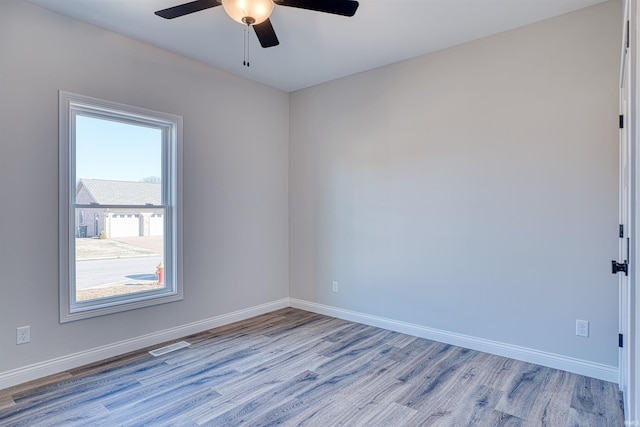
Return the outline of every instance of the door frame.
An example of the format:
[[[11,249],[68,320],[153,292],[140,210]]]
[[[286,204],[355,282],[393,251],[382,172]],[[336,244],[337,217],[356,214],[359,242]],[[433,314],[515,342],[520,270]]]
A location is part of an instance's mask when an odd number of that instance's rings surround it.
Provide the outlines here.
[[[637,204],[640,199],[640,153],[637,146],[637,136],[640,129],[640,121],[638,117],[638,99],[640,99],[640,88],[638,84],[638,46],[639,38],[638,31],[639,13],[637,0],[625,0],[624,7],[623,36],[621,58],[621,88],[626,65],[628,60],[628,99],[624,108],[622,95],[620,101],[621,111],[625,110],[624,123],[626,137],[629,173],[628,229],[625,234],[630,238],[629,268],[628,287],[625,299],[622,284],[625,280],[621,279],[619,318],[621,330],[625,332],[624,345],[620,353],[620,376],[619,385],[624,394],[625,425],[640,425],[640,380],[638,376],[640,365],[640,331],[638,327],[638,315],[640,311],[640,294],[636,292],[637,274],[635,266],[640,264],[640,256],[637,244],[640,234],[640,211]],[[620,191],[621,197],[620,206],[623,210],[623,186],[621,185]],[[620,169],[620,183],[623,183],[625,170]],[[629,40],[626,58],[625,54],[627,35]],[[621,244],[620,256],[624,255]]]
[[[621,122],[619,134],[619,222],[621,229],[619,235],[618,261],[626,263],[631,262],[627,241],[635,229],[631,216],[631,186],[630,127],[633,122],[629,119],[631,83],[631,56],[629,39],[630,27],[630,14],[631,4],[627,0],[624,5],[624,14],[621,47],[621,58],[619,92],[619,113],[621,117]],[[630,270],[631,278],[625,274],[618,274],[619,316],[619,332],[624,337],[630,337],[630,284],[635,272]],[[625,397],[629,395],[629,378],[630,345],[619,347],[619,386]]]

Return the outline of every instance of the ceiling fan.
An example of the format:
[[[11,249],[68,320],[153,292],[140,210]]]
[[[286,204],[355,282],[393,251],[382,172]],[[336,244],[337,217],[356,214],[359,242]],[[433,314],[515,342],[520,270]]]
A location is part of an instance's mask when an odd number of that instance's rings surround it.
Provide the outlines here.
[[[155,14],[166,19],[171,19],[218,6],[222,5],[229,16],[236,21],[247,26],[252,26],[260,43],[263,48],[277,46],[279,42],[269,17],[275,5],[286,6],[339,15],[350,17],[354,15],[359,5],[358,1],[352,0],[197,0],[154,12]]]

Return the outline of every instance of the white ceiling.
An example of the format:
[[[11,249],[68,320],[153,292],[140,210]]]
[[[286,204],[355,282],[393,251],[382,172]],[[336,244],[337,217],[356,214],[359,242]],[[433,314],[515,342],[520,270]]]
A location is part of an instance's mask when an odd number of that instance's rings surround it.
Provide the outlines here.
[[[189,0],[25,0],[31,3],[165,49],[264,84],[287,91],[292,91],[438,50],[600,3],[606,0],[361,0],[355,16],[350,18],[276,5],[270,18],[280,42],[279,46],[262,49],[251,31],[250,68],[243,67],[243,26],[229,18],[222,7],[215,7],[168,21],[155,15],[154,11],[184,3]]]

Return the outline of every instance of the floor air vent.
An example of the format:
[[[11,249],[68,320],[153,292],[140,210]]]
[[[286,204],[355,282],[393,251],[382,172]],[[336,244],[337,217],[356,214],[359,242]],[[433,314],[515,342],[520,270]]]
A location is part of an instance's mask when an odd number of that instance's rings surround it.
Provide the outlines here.
[[[157,357],[180,349],[183,348],[190,346],[190,343],[183,341],[182,341],[163,347],[162,347],[148,352],[152,355]]]

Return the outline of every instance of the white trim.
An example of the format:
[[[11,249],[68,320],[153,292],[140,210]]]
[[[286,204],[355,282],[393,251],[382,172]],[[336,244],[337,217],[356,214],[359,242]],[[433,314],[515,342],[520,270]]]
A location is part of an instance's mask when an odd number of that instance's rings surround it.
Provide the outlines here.
[[[192,323],[103,346],[5,372],[0,372],[0,390],[19,384],[123,354],[206,330],[222,326],[287,307],[291,307],[399,332],[488,353],[558,369],[612,382],[616,382],[619,374],[616,367],[489,340],[441,330],[424,326],[292,298],[284,298],[279,300]]]
[[[419,337],[501,356],[549,367],[611,382],[617,383],[619,374],[617,367],[597,363],[495,341],[479,338],[386,318],[297,299],[290,297],[290,306],[308,311],[382,328]]]
[[[640,153],[638,149],[637,136],[640,131],[640,123],[638,105],[640,97],[640,86],[638,82],[639,73],[638,46],[640,42],[640,35],[638,31],[638,22],[640,18],[640,11],[637,0],[624,0],[624,17],[623,26],[629,21],[629,44],[627,63],[623,62],[621,68],[621,77],[626,67],[629,73],[628,77],[629,85],[627,109],[624,123],[628,136],[629,144],[628,163],[630,171],[630,213],[629,220],[630,224],[629,235],[631,239],[630,269],[627,300],[620,307],[620,323],[624,328],[624,347],[621,352],[621,368],[620,384],[623,394],[625,421],[625,425],[637,425],[640,421],[640,379],[638,373],[640,366],[640,330],[637,326],[637,322],[640,311],[640,294],[637,289],[638,277],[638,269],[634,267],[640,265],[640,255],[638,251],[640,239],[640,211],[637,204],[640,199]]]
[[[628,260],[633,265],[627,253],[627,244],[626,239],[634,237],[634,222],[631,217],[633,184],[631,178],[633,168],[631,154],[630,133],[629,124],[634,122],[630,120],[631,100],[631,63],[630,59],[631,49],[627,48],[627,40],[631,37],[628,33],[632,28],[626,24],[629,20],[629,3],[625,2],[624,14],[622,22],[621,61],[620,73],[621,75],[619,101],[619,112],[623,119],[624,126],[621,127],[619,135],[620,142],[619,151],[619,222],[624,228],[624,238],[619,239],[618,260]],[[629,291],[635,272],[631,267],[630,276],[618,274],[619,287],[619,332],[624,338],[628,338],[630,329]],[[624,395],[628,395],[628,382],[629,344],[619,349],[619,369],[620,373],[619,386]],[[635,245],[635,239],[631,239],[629,245]]]
[[[232,323],[284,308],[289,307],[289,298],[279,300],[222,315],[196,322],[126,340],[38,363],[5,372],[0,372],[0,390],[6,388],[29,381],[41,378],[91,363],[120,355],[154,345]]]
[[[72,93],[59,90],[59,286],[59,311],[60,323],[69,322],[144,307],[183,300],[182,243],[182,173],[183,117],[176,115]],[[83,206],[76,203],[75,196],[76,183],[75,168],[75,139],[76,117],[80,115],[155,128],[162,131],[162,193],[161,204],[153,207],[163,208],[165,215],[164,245],[165,249],[163,260],[166,288],[84,301],[75,301],[75,243],[73,237],[75,230],[75,214],[71,214],[74,209]],[[121,205],[128,207],[148,208],[150,205]],[[118,205],[101,205],[107,207]]]
[[[625,422],[629,424],[640,422],[640,377],[638,373],[640,369],[640,329],[638,325],[638,318],[640,314],[640,294],[637,289],[638,281],[638,270],[636,266],[640,265],[640,255],[638,251],[640,239],[640,210],[637,205],[640,198],[640,151],[638,145],[638,136],[640,132],[640,123],[638,103],[640,98],[640,87],[638,83],[640,62],[638,56],[638,47],[640,43],[640,35],[638,31],[640,12],[637,0],[631,0],[625,3],[625,7],[629,7],[630,33],[630,50],[629,54],[630,68],[630,95],[628,117],[628,131],[630,135],[630,143],[629,166],[631,170],[631,213],[630,218],[633,224],[633,234],[631,252],[633,258],[630,262],[630,286],[628,322],[629,328],[628,334],[625,338],[625,344],[627,348],[627,358],[626,393],[624,397]]]

